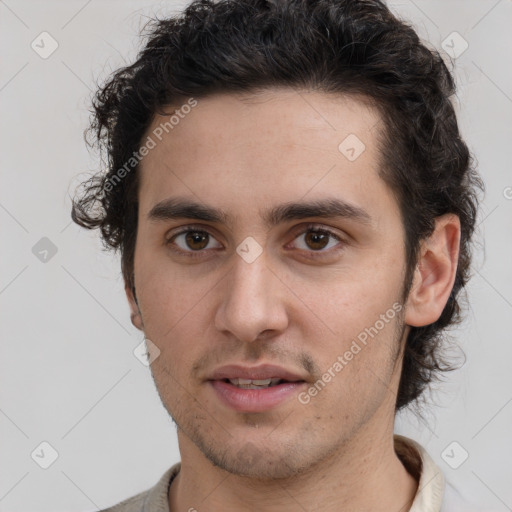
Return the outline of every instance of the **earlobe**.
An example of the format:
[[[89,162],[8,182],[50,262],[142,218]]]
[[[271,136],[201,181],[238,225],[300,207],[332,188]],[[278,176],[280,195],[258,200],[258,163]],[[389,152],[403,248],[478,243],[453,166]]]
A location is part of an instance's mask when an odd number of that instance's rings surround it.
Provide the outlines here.
[[[421,242],[420,252],[410,292],[407,299],[405,321],[407,325],[419,327],[434,323],[440,317],[452,290],[456,275],[459,254],[460,234],[460,220],[455,214],[446,214],[436,219],[435,230],[429,238]]]
[[[132,324],[139,330],[143,331],[143,323],[141,313],[138,304],[136,296],[135,287],[127,284],[125,286],[125,291],[128,301],[130,309],[130,316]]]

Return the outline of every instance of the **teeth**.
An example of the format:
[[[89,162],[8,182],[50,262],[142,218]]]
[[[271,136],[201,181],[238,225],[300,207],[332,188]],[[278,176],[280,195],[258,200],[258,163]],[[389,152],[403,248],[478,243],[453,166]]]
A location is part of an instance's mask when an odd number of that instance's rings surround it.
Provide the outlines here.
[[[260,385],[267,384],[267,382],[265,381],[259,380],[259,381],[248,379],[239,378],[238,380],[238,384],[251,384]],[[270,382],[270,379],[268,379],[268,382]]]
[[[278,378],[258,379],[249,379],[237,378],[235,379],[229,379],[230,383],[240,388],[247,389],[256,389],[267,388],[271,386],[275,385],[282,380]]]

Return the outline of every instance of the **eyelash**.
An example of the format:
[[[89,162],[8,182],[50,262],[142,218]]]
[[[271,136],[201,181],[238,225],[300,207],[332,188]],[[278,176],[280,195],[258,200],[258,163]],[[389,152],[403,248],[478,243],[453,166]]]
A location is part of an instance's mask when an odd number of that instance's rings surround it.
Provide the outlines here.
[[[196,233],[205,234],[213,237],[213,235],[202,227],[192,225],[184,226],[184,227],[166,240],[165,245],[171,248],[171,250],[180,254],[186,254],[188,257],[193,258],[203,257],[205,250],[191,251],[185,251],[179,248],[177,249],[171,245],[173,240],[181,234],[193,232]],[[348,243],[338,235],[329,229],[317,224],[312,223],[304,226],[300,232],[296,233],[293,240],[309,232],[314,232],[322,234],[326,234],[342,244]],[[312,250],[308,251],[311,255],[310,258],[319,258],[333,251],[342,250],[342,248],[332,248],[326,251],[322,250],[316,251]]]

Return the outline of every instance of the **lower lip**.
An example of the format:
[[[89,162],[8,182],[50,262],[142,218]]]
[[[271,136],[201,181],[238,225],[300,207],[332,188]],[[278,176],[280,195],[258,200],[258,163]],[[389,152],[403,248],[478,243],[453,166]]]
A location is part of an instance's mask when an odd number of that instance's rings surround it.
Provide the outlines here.
[[[216,380],[209,382],[220,399],[227,405],[240,412],[262,412],[270,409],[280,404],[293,395],[297,395],[300,389],[307,384],[304,382],[289,382],[262,389],[245,389],[237,387],[228,382]]]

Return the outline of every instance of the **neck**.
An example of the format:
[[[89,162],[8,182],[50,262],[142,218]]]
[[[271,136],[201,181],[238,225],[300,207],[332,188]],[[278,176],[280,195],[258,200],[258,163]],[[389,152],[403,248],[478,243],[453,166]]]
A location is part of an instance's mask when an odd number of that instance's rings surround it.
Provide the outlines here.
[[[419,483],[408,473],[395,452],[392,429],[377,436],[361,431],[320,464],[309,468],[301,474],[288,479],[257,479],[232,474],[212,464],[180,430],[178,435],[182,460],[180,471],[170,488],[169,497],[170,510],[193,510],[213,512],[252,511],[270,512],[299,509],[325,512],[345,510],[356,511],[390,511],[404,512],[409,511]]]

